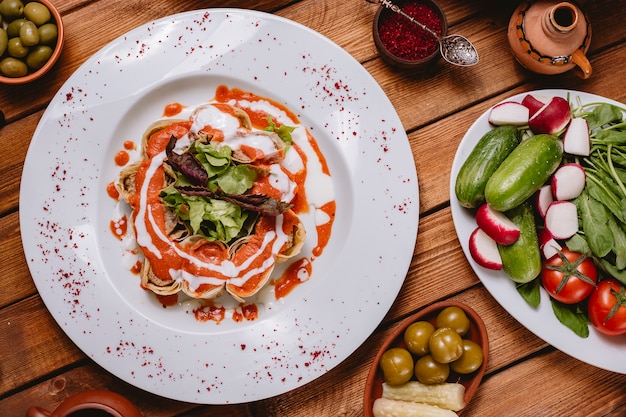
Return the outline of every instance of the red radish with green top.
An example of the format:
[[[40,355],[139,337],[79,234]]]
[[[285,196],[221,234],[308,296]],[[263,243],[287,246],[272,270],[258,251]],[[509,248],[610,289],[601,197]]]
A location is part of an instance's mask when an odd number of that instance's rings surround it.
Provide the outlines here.
[[[554,97],[535,113],[529,120],[528,124],[533,133],[538,134],[557,134],[566,128],[571,119],[571,111],[568,101],[561,97]]]
[[[542,229],[538,235],[538,239],[540,248],[545,259],[550,259],[559,252],[557,251],[562,249],[562,247],[554,238],[547,229]]]
[[[582,192],[585,186],[586,180],[586,175],[584,169],[580,164],[574,163],[567,163],[560,166],[553,175],[551,181],[551,185],[552,193],[557,200],[571,200],[579,196]]]
[[[545,226],[548,231],[555,239],[562,240],[568,239],[578,232],[578,218],[576,205],[570,201],[554,201],[548,208],[545,219]]]
[[[502,126],[506,125],[515,126],[527,126],[529,121],[529,109],[525,106],[519,103],[510,101],[512,102],[506,102],[500,103],[492,107],[489,116],[489,123],[496,126]]]
[[[485,268],[495,270],[502,270],[502,261],[501,256],[498,250],[497,243],[491,238],[478,226],[471,234],[469,240],[469,250],[472,257],[476,263]]]
[[[582,118],[573,118],[570,123],[564,135],[563,139],[564,151],[569,154],[583,156],[589,156],[590,152],[590,134],[587,120]]]
[[[529,109],[529,115],[531,117],[549,101],[549,98],[541,96],[537,96],[530,94],[526,94],[520,103]]]
[[[503,213],[495,210],[485,203],[479,207],[476,213],[476,221],[478,226],[491,238],[497,243],[504,245],[509,245],[514,243],[519,238],[520,230],[518,226],[514,223]]]
[[[554,200],[552,192],[552,187],[550,184],[546,184],[539,189],[536,196],[536,206],[538,214],[543,218],[545,218],[546,213],[549,206]]]

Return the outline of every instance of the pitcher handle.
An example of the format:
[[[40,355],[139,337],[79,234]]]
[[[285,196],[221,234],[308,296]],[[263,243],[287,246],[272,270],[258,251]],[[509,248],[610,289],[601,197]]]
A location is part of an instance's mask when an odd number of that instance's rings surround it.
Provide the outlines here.
[[[571,55],[572,61],[576,64],[576,68],[574,68],[576,75],[583,79],[587,79],[591,76],[592,72],[592,68],[590,63],[582,49],[578,49]]]

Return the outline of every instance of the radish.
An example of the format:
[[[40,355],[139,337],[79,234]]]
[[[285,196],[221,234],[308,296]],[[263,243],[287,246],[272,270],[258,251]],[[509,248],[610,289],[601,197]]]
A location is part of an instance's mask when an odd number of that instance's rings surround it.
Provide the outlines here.
[[[577,209],[575,204],[569,201],[554,201],[548,208],[545,219],[545,225],[550,234],[556,239],[563,240],[572,237],[578,230],[578,222]]]
[[[471,234],[469,240],[469,250],[472,257],[476,263],[485,268],[495,270],[502,270],[502,260],[496,242],[491,238],[478,226]]]
[[[548,98],[541,96],[535,96],[531,94],[526,94],[520,103],[529,109],[529,114],[531,117],[542,107],[550,100]]]
[[[555,240],[547,229],[542,229],[539,233],[538,237],[539,243],[540,248],[545,259],[549,259],[558,253],[558,251],[562,249],[562,246]]]
[[[536,207],[539,214],[542,218],[545,218],[546,212],[549,206],[554,200],[552,192],[552,187],[550,184],[546,184],[539,189],[536,195]]]
[[[589,156],[590,150],[590,135],[587,120],[582,118],[572,118],[572,119],[564,135],[563,139],[564,151],[570,154],[584,156]]]
[[[497,243],[504,245],[509,245],[515,242],[518,238],[520,234],[520,228],[514,223],[503,213],[492,209],[488,204],[484,203],[477,209],[476,216],[477,225],[491,238]]]
[[[551,186],[552,192],[556,200],[572,200],[582,193],[585,186],[586,179],[586,175],[583,167],[576,163],[566,163],[558,168],[556,172],[553,175],[551,181]]]
[[[519,103],[510,101],[497,104],[491,110],[489,116],[489,123],[496,126],[508,125],[517,126],[527,126],[529,121],[529,109],[525,106]]]
[[[571,119],[571,111],[568,101],[561,97],[554,97],[530,117],[528,124],[530,129],[536,134],[556,134],[561,131],[567,126]]]

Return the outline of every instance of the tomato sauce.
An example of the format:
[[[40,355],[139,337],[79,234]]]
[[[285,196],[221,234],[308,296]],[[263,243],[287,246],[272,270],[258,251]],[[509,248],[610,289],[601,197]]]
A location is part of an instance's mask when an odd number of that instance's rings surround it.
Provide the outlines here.
[[[119,166],[123,166],[127,164],[129,162],[130,158],[130,157],[129,153],[125,150],[121,150],[116,153],[116,154],[114,158],[115,163]]]
[[[334,221],[336,209],[336,204],[334,200],[330,202],[317,209],[322,211],[329,217],[329,221],[321,224],[316,225],[316,228],[318,239],[317,245],[313,248],[312,252],[314,256],[319,257],[322,253],[324,249],[327,245],[330,239],[332,228]]]
[[[285,297],[295,288],[301,283],[309,279],[312,272],[312,266],[310,260],[306,258],[301,258],[290,265],[282,275],[273,282],[274,288],[275,298],[278,299]]]
[[[177,102],[173,102],[166,105],[164,109],[163,116],[166,117],[172,117],[182,112],[184,108],[185,107],[181,104]]]
[[[119,198],[119,193],[114,182],[109,182],[111,183],[107,184],[106,191],[109,197],[110,197],[115,200],[118,200]]]
[[[137,261],[131,266],[130,271],[132,273],[136,275],[140,274],[142,267],[142,263],[141,261]]]
[[[178,294],[164,295],[155,294],[157,298],[157,300],[161,303],[163,307],[167,307],[176,305],[178,302]]]
[[[225,317],[225,308],[220,306],[216,306],[209,302],[205,303],[207,304],[193,310],[193,313],[196,319],[196,320],[204,322],[211,320],[220,323]]]
[[[243,320],[252,321],[258,318],[259,313],[256,304],[253,303],[249,304],[242,305],[234,311],[232,317],[233,321],[238,322],[242,322]]]
[[[127,231],[128,224],[126,216],[122,216],[122,217],[116,220],[111,220],[109,226],[111,231],[116,238],[120,240],[126,235]]]
[[[182,121],[180,122],[175,122],[162,129],[155,132],[150,135],[146,148],[146,153],[149,158],[152,158],[164,150],[169,142],[172,135],[178,138],[185,136],[189,132],[191,125],[191,121]]]

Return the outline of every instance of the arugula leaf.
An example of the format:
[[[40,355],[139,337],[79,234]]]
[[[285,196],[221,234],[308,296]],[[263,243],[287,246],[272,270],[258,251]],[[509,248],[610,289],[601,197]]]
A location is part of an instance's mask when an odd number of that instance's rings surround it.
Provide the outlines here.
[[[595,105],[592,111],[584,116],[588,123],[590,131],[608,124],[621,121],[623,116],[621,110],[617,107],[613,105],[606,103],[596,104],[598,103],[589,103]]]
[[[532,307],[536,308],[540,303],[540,290],[539,279],[535,279],[527,283],[518,285],[517,284],[516,288],[518,292],[527,303]]]
[[[557,319],[581,338],[587,338],[589,335],[589,325],[588,327],[589,320],[585,312],[577,305],[569,306],[559,302],[551,298],[551,303],[553,311]]]
[[[608,226],[608,214],[605,206],[590,196],[584,189],[582,194],[576,198],[575,202],[578,208],[584,234],[592,253],[597,257],[601,258],[607,255],[613,247],[613,235],[611,230]]]

